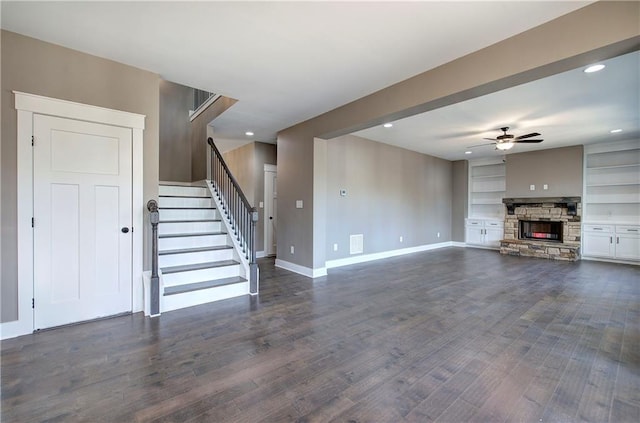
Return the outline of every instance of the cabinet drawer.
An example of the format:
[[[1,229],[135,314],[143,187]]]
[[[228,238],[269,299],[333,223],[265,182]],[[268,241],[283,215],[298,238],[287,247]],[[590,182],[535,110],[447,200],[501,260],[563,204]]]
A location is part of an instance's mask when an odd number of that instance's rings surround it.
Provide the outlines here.
[[[632,226],[634,225],[626,226],[622,226],[618,225],[617,227],[616,225],[616,233],[619,234],[635,234],[640,235],[640,226]]]
[[[467,219],[466,224],[466,225],[471,226],[482,227],[483,225],[483,220],[479,219]]]
[[[485,221],[485,227],[488,228],[492,227],[501,228],[503,227],[503,222],[501,221]]]
[[[603,225],[585,224],[583,228],[585,232],[590,232],[609,233],[613,233],[614,231],[614,226],[612,225]]]

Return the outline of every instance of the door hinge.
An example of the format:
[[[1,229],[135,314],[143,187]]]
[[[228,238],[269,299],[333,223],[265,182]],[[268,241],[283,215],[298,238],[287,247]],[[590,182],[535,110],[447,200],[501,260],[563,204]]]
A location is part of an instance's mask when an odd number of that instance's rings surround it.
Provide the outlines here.
[[[32,218],[31,220],[32,228],[34,228],[35,221],[33,217]]]
[[[36,299],[32,298],[32,309],[36,308],[35,307],[35,300]]]
[[[34,146],[34,136],[31,137],[32,146]]]
[[[131,233],[133,233],[134,229],[133,225],[131,228]]]

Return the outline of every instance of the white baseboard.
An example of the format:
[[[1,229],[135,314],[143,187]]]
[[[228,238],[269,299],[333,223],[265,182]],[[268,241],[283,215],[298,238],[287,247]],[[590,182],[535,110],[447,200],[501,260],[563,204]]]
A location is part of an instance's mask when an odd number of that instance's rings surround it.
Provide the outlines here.
[[[468,245],[464,242],[451,241],[451,246],[455,247],[459,247],[464,248]]]
[[[275,266],[291,271],[310,278],[315,278],[323,276],[327,276],[326,267],[313,269],[306,267],[293,263],[278,259],[275,259]]]
[[[421,246],[407,248],[362,255],[327,261],[326,266],[327,269],[339,267],[387,258],[403,255],[437,249],[454,246],[459,246],[450,241],[440,243],[423,245]]]
[[[591,261],[607,262],[610,263],[623,264],[636,265],[636,266],[640,265],[640,262],[636,261],[623,260],[617,259],[602,258],[598,257],[582,256],[581,258],[582,260]]]
[[[19,320],[15,321],[0,323],[0,339],[3,340],[13,338],[24,335],[33,334],[33,324],[30,322],[22,322]]]
[[[256,258],[262,258],[266,257],[266,255],[264,251],[257,251],[256,254]]]

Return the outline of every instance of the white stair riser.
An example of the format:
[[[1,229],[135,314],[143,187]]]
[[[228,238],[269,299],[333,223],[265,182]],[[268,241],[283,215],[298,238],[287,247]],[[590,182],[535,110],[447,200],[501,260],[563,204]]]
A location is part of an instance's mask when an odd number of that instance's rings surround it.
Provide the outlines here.
[[[233,249],[229,248],[230,249],[208,251],[187,253],[172,254],[159,256],[159,268],[183,265],[229,260],[233,259]]]
[[[210,195],[208,188],[204,187],[190,187],[182,186],[160,185],[159,188],[159,195],[180,196],[206,197]]]
[[[160,208],[167,207],[214,207],[212,198],[178,197],[164,197],[160,196],[158,203]]]
[[[170,234],[195,233],[218,232],[221,232],[221,222],[177,222],[173,223],[161,222],[158,226],[158,235]]]
[[[165,287],[201,282],[218,279],[236,276],[240,276],[240,265],[231,265],[227,266],[173,273],[167,274],[163,274],[163,282]]]
[[[161,296],[161,311],[164,312],[197,305],[245,295],[249,293],[249,282],[243,282],[235,284],[188,292],[184,293],[165,296]]]
[[[221,235],[194,236],[182,237],[160,238],[158,242],[159,250],[162,251],[177,249],[196,248],[211,246],[216,246],[227,245],[227,237],[226,233]]]
[[[209,209],[203,208],[201,209],[160,209],[159,212],[160,220],[189,220],[212,219],[220,219],[216,209]]]

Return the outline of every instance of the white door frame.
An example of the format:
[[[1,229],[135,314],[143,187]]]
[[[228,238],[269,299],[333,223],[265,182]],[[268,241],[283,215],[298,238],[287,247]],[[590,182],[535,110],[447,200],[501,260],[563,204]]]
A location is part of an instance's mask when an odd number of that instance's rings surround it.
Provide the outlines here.
[[[267,204],[269,204],[271,204],[271,208],[273,208],[273,198],[269,199],[269,203],[267,203],[267,194],[266,190],[267,184],[267,173],[269,172],[277,174],[277,166],[270,164],[264,164],[264,188],[263,186],[264,194],[264,202],[265,206],[263,216],[263,251],[266,256],[267,252],[267,235],[269,220],[267,215],[269,214],[267,208]],[[273,189],[271,193],[273,195]]]
[[[1,324],[1,338],[4,339],[32,333],[34,329],[34,315],[32,306],[34,262],[33,250],[34,242],[31,220],[33,216],[33,152],[32,148],[33,124],[33,114],[40,114],[123,127],[132,129],[132,203],[133,207],[132,214],[134,231],[132,237],[132,312],[142,311],[143,307],[142,277],[143,261],[143,145],[144,115],[120,111],[20,92],[14,90],[15,100],[15,107],[17,111],[17,191],[18,275],[18,320]]]

